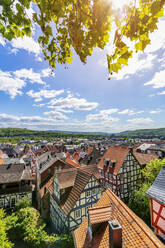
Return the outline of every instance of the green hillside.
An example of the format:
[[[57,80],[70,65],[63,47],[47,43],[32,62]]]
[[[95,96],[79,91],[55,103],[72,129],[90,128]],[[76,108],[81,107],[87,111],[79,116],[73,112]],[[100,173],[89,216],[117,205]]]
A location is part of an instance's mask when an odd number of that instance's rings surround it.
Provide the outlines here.
[[[32,139],[37,140],[44,139],[48,139],[48,140],[60,137],[64,138],[68,137],[83,138],[94,138],[96,139],[100,137],[98,136],[104,136],[108,135],[104,133],[99,133],[95,132],[91,133],[85,132],[75,132],[57,131],[51,131],[53,130],[45,131],[41,131],[25,129],[17,128],[0,128],[0,141],[11,141],[15,140],[16,142],[21,140],[24,139]]]
[[[130,137],[134,138],[132,137],[147,138],[165,138],[165,128],[159,128],[157,129],[142,129],[131,131],[125,131],[117,134],[116,136],[126,137]]]

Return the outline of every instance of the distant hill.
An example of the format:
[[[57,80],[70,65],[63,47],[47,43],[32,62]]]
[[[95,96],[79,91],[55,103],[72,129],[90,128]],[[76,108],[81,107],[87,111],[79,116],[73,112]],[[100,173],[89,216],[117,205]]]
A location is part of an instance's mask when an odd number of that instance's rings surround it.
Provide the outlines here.
[[[117,134],[115,134],[115,136],[128,137],[128,138],[131,137],[148,138],[165,138],[165,128],[160,128],[156,129],[140,129],[132,131],[127,131],[121,132]]]
[[[62,137],[64,138],[68,137],[85,138],[94,138],[98,139],[100,135],[101,136],[103,137],[106,136],[113,137],[134,138],[158,138],[165,139],[165,128],[151,129],[141,129],[130,131],[126,131],[114,134],[110,133],[109,134],[104,132],[80,132],[68,131],[52,130],[42,131],[25,129],[17,128],[0,128],[0,138],[4,138],[5,137],[7,138],[12,137],[19,138],[19,140],[23,138],[28,139],[28,138],[35,139],[41,139],[39,138],[45,139],[49,139],[58,137]]]
[[[67,131],[51,130],[43,131],[33,130],[18,128],[0,128],[0,137],[12,137],[33,138],[37,137],[48,138],[62,137],[75,136],[75,137],[98,136],[108,135],[107,133],[99,132],[81,132]]]

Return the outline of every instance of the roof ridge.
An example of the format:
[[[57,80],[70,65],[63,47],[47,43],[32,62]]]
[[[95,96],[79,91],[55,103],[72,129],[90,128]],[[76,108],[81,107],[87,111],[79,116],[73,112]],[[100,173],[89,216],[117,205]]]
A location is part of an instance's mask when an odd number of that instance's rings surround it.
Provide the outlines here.
[[[150,230],[150,228],[146,225],[144,221],[137,216],[133,211],[124,204],[124,202],[123,202],[109,189],[108,188],[105,192],[108,196],[109,198],[109,194],[112,194],[117,201],[121,203],[119,204],[122,205],[122,206],[125,210],[133,219],[140,228],[141,229],[145,232],[146,236],[155,244],[155,246],[159,247],[155,241],[155,239],[151,236],[146,231],[140,222],[135,219],[137,219],[141,221],[143,221],[143,226],[144,224],[146,228],[152,232],[152,230]],[[120,210],[118,207],[118,206],[116,207]],[[162,244],[161,240],[160,243]],[[107,192],[108,190],[108,194]],[[128,210],[129,208],[129,212]]]
[[[86,176],[84,175],[87,174],[82,171],[77,169],[76,174],[74,181],[74,185],[64,205],[63,209],[64,213],[65,211],[67,216],[71,211],[75,205],[77,200],[78,200],[78,198],[88,182],[92,175],[89,174],[89,176],[84,178],[83,176],[82,178],[82,175]],[[65,208],[68,206],[69,208],[69,210]],[[79,194],[74,194],[76,192]],[[70,207],[70,203],[71,201],[71,205]],[[71,197],[72,195],[72,199]]]

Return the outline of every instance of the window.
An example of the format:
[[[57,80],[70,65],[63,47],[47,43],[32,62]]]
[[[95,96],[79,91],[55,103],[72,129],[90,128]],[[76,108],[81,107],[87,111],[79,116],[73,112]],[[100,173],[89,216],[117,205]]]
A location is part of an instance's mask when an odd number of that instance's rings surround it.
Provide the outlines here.
[[[131,174],[130,170],[127,174],[128,178],[132,177],[131,176]]]
[[[4,207],[3,206],[3,201],[4,200],[0,199],[0,208]]]
[[[88,205],[86,208],[86,216],[88,213],[88,209],[92,207],[92,205]]]
[[[120,185],[119,188],[120,188],[120,192],[123,192],[124,188],[124,185]]]
[[[97,189],[95,188],[93,189],[92,190],[92,195],[96,194],[97,193]]]
[[[11,207],[14,207],[15,205],[15,198],[12,198],[11,201]]]
[[[76,210],[75,213],[75,217],[76,219],[81,217],[81,210],[79,209],[80,210]]]
[[[91,191],[90,190],[86,192],[86,196],[89,197],[91,195]]]

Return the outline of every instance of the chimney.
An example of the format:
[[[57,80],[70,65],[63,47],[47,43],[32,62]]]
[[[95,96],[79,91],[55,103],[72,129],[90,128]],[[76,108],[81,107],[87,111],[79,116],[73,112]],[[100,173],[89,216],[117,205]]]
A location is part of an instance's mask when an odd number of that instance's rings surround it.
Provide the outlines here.
[[[111,248],[122,248],[122,228],[118,221],[116,220],[111,220],[113,221],[108,221],[109,225],[109,243]]]

